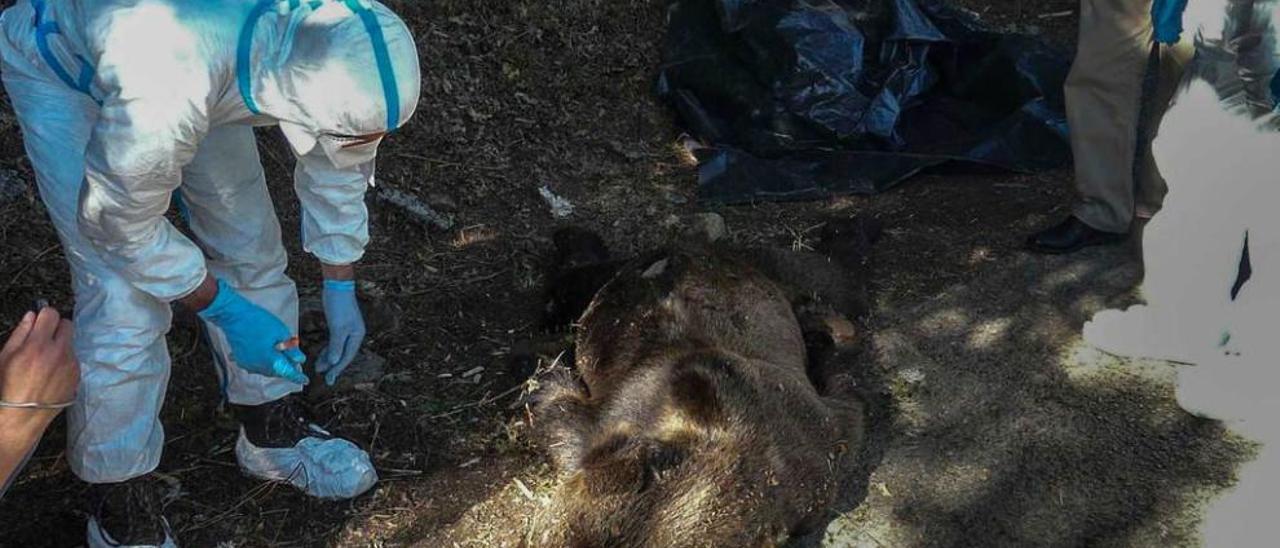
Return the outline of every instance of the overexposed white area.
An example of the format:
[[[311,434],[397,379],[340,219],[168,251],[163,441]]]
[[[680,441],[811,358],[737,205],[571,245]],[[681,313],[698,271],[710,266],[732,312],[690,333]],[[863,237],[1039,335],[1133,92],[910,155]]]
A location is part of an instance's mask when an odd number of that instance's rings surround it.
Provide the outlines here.
[[[1193,79],[1167,115],[1154,145],[1156,160],[1171,189],[1163,209],[1146,227],[1143,244],[1145,305],[1099,313],[1084,329],[1085,341],[1109,353],[1136,358],[1157,358],[1189,364],[1178,373],[1177,400],[1190,413],[1223,421],[1235,431],[1262,444],[1258,458],[1242,467],[1237,486],[1209,507],[1202,529],[1206,547],[1280,547],[1280,419],[1280,245],[1280,217],[1274,210],[1280,203],[1280,134],[1262,127],[1268,120],[1254,120],[1247,114],[1224,107],[1210,83]],[[1246,237],[1252,273],[1247,282],[1239,284]],[[1217,4],[1220,14],[1223,2],[1201,0],[1193,11],[1202,17],[1207,4]]]
[[[1280,337],[1271,333],[1280,294],[1275,243],[1280,227],[1273,205],[1280,196],[1280,135],[1265,131],[1246,115],[1225,111],[1209,83],[1193,80],[1167,116],[1154,146],[1157,160],[1171,189],[1162,210],[1149,222],[1143,240],[1145,275],[1141,292],[1147,303],[1122,311],[1103,311],[1084,327],[1085,340],[1099,348],[1121,356],[1158,358],[1193,364],[1224,361],[1256,364],[1280,353]],[[1232,299],[1240,272],[1247,237],[1252,274]]]

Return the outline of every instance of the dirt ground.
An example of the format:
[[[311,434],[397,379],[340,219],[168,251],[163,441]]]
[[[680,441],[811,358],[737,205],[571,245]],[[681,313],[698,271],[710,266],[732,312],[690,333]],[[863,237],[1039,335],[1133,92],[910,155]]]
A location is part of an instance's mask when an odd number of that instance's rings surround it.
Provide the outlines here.
[[[694,200],[694,169],[676,144],[679,131],[652,93],[666,9],[664,0],[436,0],[431,2],[389,1],[412,25],[422,52],[424,100],[413,123],[385,144],[379,162],[381,185],[408,193],[453,216],[454,228],[438,231],[375,196],[370,200],[373,240],[359,271],[372,331],[366,348],[386,360],[381,376],[307,394],[315,413],[336,431],[369,448],[383,480],[373,493],[343,504],[312,501],[285,487],[261,484],[238,474],[232,450],[236,425],[222,407],[210,356],[191,317],[179,314],[169,338],[175,368],[163,417],[168,439],[160,471],[172,484],[167,516],[187,546],[495,546],[513,542],[555,478],[525,437],[514,391],[523,380],[507,366],[513,350],[534,329],[550,232],[566,221],[598,229],[621,255],[663,242],[703,211]],[[795,204],[766,204],[720,209],[735,242],[804,248],[824,219],[870,213],[889,228],[875,253],[876,349],[866,365],[870,387],[884,394],[867,459],[874,472],[816,542],[834,546],[1193,546],[1196,510],[1206,496],[1227,485],[1249,447],[1217,426],[1177,410],[1165,367],[1112,363],[1078,351],[1079,327],[1088,314],[1124,295],[1137,278],[1123,249],[1066,260],[1031,257],[1019,250],[1025,234],[1066,214],[1071,198],[1069,171],[1046,174],[926,174],[884,195]],[[63,453],[65,427],[60,419],[43,442],[26,474],[0,505],[3,545],[74,546],[83,541],[83,485],[69,473]],[[38,198],[29,184],[25,194],[0,204],[0,332],[7,331],[33,297],[44,296],[66,311],[72,305],[65,262]],[[1040,33],[1066,49],[1074,41],[1074,1],[963,0],[962,4],[1000,28]],[[284,226],[299,222],[289,179],[291,158],[278,135],[266,132],[261,151]],[[0,168],[33,180],[8,106],[0,115]],[[318,265],[299,251],[296,230],[285,230],[293,274],[305,296],[317,292]],[[555,220],[537,189],[545,186],[576,206],[567,220]],[[312,353],[324,335],[313,327],[303,330]]]

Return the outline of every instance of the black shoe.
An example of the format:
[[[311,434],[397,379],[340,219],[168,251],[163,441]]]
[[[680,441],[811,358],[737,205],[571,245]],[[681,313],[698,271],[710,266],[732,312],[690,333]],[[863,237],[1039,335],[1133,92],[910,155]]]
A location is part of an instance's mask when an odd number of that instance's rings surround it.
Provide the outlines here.
[[[1076,252],[1086,247],[1117,244],[1125,240],[1128,234],[1101,231],[1093,228],[1079,220],[1076,216],[1071,216],[1059,224],[1036,234],[1027,239],[1027,245],[1032,251],[1049,254],[1064,254]]]
[[[305,438],[314,438],[329,439],[331,435],[318,427],[311,421],[309,412],[297,396],[288,396],[279,400],[256,406],[233,406],[236,416],[240,421],[246,437],[255,447],[278,449],[292,448]]]
[[[144,475],[121,483],[95,484],[91,486],[88,499],[91,505],[88,538],[88,546],[161,546],[172,545],[172,538],[167,521],[163,517],[164,494],[165,486],[152,475]]]

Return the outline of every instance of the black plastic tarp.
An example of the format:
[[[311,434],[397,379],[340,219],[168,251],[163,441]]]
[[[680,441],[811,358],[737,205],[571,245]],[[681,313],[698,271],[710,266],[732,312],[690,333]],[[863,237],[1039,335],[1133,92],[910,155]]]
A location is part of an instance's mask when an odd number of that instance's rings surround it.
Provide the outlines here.
[[[732,203],[759,200],[796,200],[851,193],[869,194],[881,191],[926,168],[957,160],[1025,172],[1061,166],[1069,158],[1062,90],[1069,63],[1065,56],[1033,37],[988,31],[975,19],[936,0],[675,0],[672,4],[658,93],[673,105],[684,127],[706,147],[694,151],[699,161],[699,197],[707,202]]]

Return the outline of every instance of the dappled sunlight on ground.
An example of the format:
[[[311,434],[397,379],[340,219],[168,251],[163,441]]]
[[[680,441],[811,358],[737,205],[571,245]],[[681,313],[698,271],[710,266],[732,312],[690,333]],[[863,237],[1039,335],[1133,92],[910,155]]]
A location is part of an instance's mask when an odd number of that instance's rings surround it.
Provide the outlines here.
[[[1217,424],[1182,412],[1173,399],[1172,366],[1160,363],[1131,364],[1081,347],[1079,333],[1083,321],[1106,302],[1125,298],[1138,275],[1125,248],[1085,252],[1073,258],[1020,257],[989,269],[970,284],[952,288],[938,298],[908,309],[884,311],[878,321],[876,367],[885,368],[886,387],[895,408],[883,456],[871,479],[872,488],[860,509],[836,519],[828,530],[826,546],[995,546],[1072,545],[1179,546],[1196,544],[1198,515],[1206,497],[1231,484],[1236,466],[1249,456],[1249,445]]]

